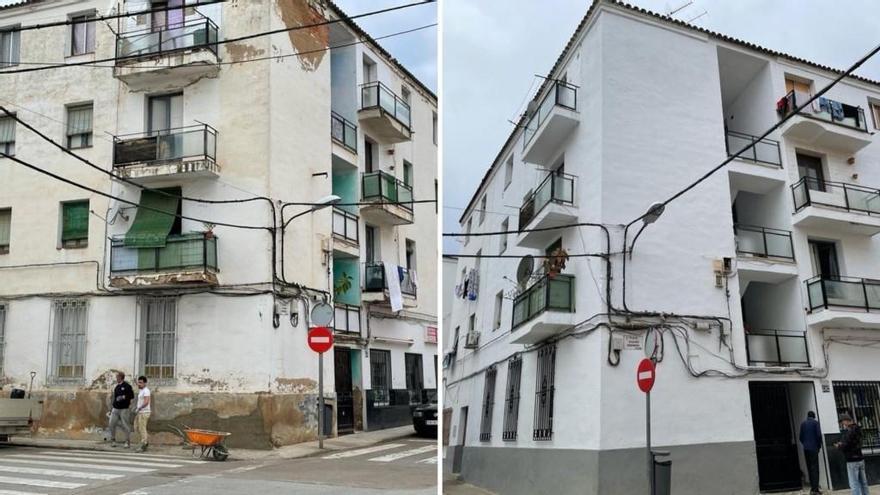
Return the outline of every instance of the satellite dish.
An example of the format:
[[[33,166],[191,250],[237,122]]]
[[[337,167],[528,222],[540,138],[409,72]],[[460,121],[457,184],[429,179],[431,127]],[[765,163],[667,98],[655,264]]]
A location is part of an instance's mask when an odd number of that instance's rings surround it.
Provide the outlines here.
[[[534,271],[534,257],[530,255],[527,255],[522,257],[518,265],[516,275],[519,286],[523,288],[527,285]]]
[[[333,307],[329,304],[325,302],[318,302],[312,308],[310,314],[310,319],[313,326],[328,326],[333,321],[334,311]]]

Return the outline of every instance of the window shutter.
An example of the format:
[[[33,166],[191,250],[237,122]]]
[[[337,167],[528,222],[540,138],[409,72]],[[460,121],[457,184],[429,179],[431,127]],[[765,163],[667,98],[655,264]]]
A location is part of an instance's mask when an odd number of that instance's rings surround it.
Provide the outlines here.
[[[89,205],[86,200],[85,202],[68,203],[63,205],[62,241],[88,239],[88,225]]]

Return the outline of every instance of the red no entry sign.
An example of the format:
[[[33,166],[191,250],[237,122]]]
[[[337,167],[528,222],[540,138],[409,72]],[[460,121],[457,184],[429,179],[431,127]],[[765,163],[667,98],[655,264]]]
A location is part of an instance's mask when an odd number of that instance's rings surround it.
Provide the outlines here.
[[[308,335],[308,345],[315,353],[323,353],[331,349],[333,345],[333,336],[331,331],[326,327],[315,327],[310,329]]]
[[[645,393],[650,392],[655,382],[655,366],[652,360],[648,359],[644,359],[640,361],[637,370],[637,383],[640,390]]]

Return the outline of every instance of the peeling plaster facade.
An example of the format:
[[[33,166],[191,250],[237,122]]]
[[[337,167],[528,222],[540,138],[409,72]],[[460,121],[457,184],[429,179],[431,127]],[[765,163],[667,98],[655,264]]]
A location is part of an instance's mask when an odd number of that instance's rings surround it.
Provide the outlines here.
[[[155,404],[149,428],[159,433],[168,422],[231,432],[230,446],[266,448],[314,439],[317,433],[317,358],[306,346],[310,307],[321,300],[333,301],[333,259],[332,207],[295,218],[286,230],[283,244],[266,230],[248,230],[184,219],[171,229],[183,234],[210,231],[216,244],[216,267],[202,251],[199,266],[148,271],[140,255],[126,255],[111,239],[122,239],[136,220],[138,207],[83,191],[0,159],[0,208],[12,208],[10,253],[0,255],[0,301],[4,344],[3,373],[7,384],[27,388],[30,371],[37,372],[33,390],[47,399],[37,434],[73,438],[102,437],[113,371],[122,369],[131,379],[144,372],[144,303],[153,296],[174,299],[173,377],[151,381]],[[197,46],[167,55],[160,53],[114,67],[75,67],[1,76],[0,103],[55,140],[65,139],[66,105],[93,102],[93,146],[73,151],[102,168],[124,175],[149,188],[179,187],[183,196],[213,200],[245,199],[263,195],[279,202],[314,202],[331,194],[336,144],[330,137],[330,114],[337,104],[330,86],[336,87],[329,51],[302,57],[252,60],[328,47],[330,27],[323,26],[203,48],[211,27],[173,43]],[[371,388],[369,350],[373,345],[392,350],[394,385],[405,389],[404,352],[423,355],[423,388],[437,388],[433,366],[436,344],[425,342],[426,326],[435,326],[436,214],[430,204],[419,207],[416,224],[383,231],[383,250],[398,263],[404,254],[404,238],[417,240],[420,306],[395,313],[382,308],[358,308],[363,314],[384,313],[370,324],[371,334],[344,342],[363,363],[353,388],[359,391],[358,429],[370,429],[363,395]],[[216,27],[219,40],[339,18],[341,10],[322,2],[289,0],[227,3],[185,9],[185,23]],[[348,20],[334,25],[340,34],[363,41],[355,50],[371,53],[387,82],[412,87],[414,138],[403,146],[411,162],[421,165],[416,177],[418,198],[433,198],[437,150],[431,139],[436,98]],[[197,142],[185,137],[171,146],[213,148],[210,159],[148,162],[126,170],[114,164],[114,141],[140,140],[156,118],[150,98],[178,94],[171,120],[178,125],[197,127]],[[138,204],[140,188],[111,179],[16,125],[16,157],[93,188]],[[115,57],[117,38],[106,23],[95,24],[95,53],[69,57],[69,26],[21,32],[21,61],[89,61]],[[81,376],[61,380],[54,359],[55,301],[73,299],[85,301],[85,342]],[[75,13],[114,13],[115,2],[40,1],[0,11],[0,28],[66,19]],[[221,205],[183,201],[181,215],[239,225],[272,226],[273,211],[264,200]],[[88,247],[61,248],[59,203],[89,199]],[[335,417],[338,413],[333,352],[324,359],[325,395]],[[150,26],[149,15],[108,22],[115,31],[129,33]],[[281,276],[282,264],[286,281],[309,289],[280,289],[273,298],[273,275]],[[148,1],[128,1],[124,6],[130,13],[150,8]],[[309,207],[291,207],[284,212],[286,219]],[[120,263],[135,263],[135,270],[119,271]],[[360,92],[353,79],[349,93]],[[280,255],[273,271],[273,251]],[[205,125],[216,132],[212,142]]]

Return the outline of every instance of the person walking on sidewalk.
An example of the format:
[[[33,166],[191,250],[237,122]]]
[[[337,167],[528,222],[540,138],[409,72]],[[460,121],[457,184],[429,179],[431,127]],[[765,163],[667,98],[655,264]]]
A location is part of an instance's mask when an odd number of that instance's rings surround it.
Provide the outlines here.
[[[151,412],[151,394],[150,390],[147,386],[147,378],[144,376],[139,376],[137,380],[137,385],[139,390],[137,398],[135,425],[139,435],[141,444],[137,451],[142,452],[147,451],[149,440],[147,429],[147,425]]]
[[[125,448],[130,448],[130,439],[132,429],[130,425],[129,413],[131,402],[134,397],[133,389],[129,383],[125,381],[125,374],[120,371],[116,373],[116,384],[113,389],[109,427],[111,447],[116,447],[116,433],[117,427],[121,427],[125,434]]]
[[[849,485],[852,495],[869,495],[868,485],[866,475],[864,458],[861,449],[862,431],[859,425],[855,423],[850,415],[845,413],[840,416],[840,421],[844,430],[841,436],[841,440],[834,445],[844,454],[847,464],[847,470]]]
[[[800,428],[799,439],[802,446],[810,483],[810,495],[816,495],[821,493],[819,487],[819,453],[822,447],[822,437],[820,425],[815,418],[815,412],[809,411],[805,420],[801,423]]]

